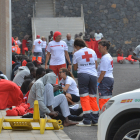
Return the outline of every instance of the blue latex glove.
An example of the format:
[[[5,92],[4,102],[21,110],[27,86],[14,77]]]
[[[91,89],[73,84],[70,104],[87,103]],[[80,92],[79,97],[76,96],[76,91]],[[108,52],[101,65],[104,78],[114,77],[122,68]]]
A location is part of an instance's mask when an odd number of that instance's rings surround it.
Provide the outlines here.
[[[97,83],[97,87],[98,87],[100,83]]]

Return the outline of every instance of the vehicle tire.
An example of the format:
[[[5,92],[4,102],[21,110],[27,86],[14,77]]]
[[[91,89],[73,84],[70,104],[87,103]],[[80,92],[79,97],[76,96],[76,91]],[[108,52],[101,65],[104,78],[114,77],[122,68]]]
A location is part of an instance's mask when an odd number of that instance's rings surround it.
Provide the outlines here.
[[[118,131],[116,133],[113,139],[114,140],[125,140],[134,139],[135,140],[137,136],[138,137],[139,137],[138,140],[140,139],[140,134],[139,136],[140,131],[140,119],[134,119],[130,121],[129,121],[120,127]]]

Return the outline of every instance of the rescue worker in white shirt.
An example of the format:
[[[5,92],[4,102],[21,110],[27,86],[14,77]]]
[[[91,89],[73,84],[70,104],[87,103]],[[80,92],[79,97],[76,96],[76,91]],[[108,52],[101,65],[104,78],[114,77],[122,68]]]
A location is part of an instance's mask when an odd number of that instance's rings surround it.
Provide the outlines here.
[[[43,36],[42,35],[41,39],[43,43],[42,44],[42,63],[45,64],[46,54],[45,53],[47,45],[47,42],[45,37]]]
[[[80,104],[75,104],[75,102],[79,102],[80,99],[79,94],[79,90],[77,86],[76,81],[75,82],[74,77],[72,73],[65,68],[61,68],[59,71],[60,77],[62,78],[60,82],[60,85],[62,85],[62,87],[66,96],[67,100],[69,104],[69,105],[73,105],[69,108],[78,109],[79,105]]]
[[[49,68],[53,70],[54,73],[59,76],[59,81],[61,78],[59,74],[59,69],[63,67],[67,68],[66,67],[65,56],[69,64],[68,69],[69,71],[71,68],[71,62],[69,57],[67,44],[63,41],[61,40],[61,36],[62,36],[60,32],[58,31],[57,30],[54,34],[53,38],[54,40],[50,42],[49,43],[47,47],[47,52],[45,65],[45,69],[47,69],[48,68],[47,64],[50,57],[50,64]],[[51,54],[51,59],[50,56],[50,52]]]
[[[114,83],[113,70],[113,60],[111,56],[108,52],[108,51],[110,47],[110,42],[105,40],[103,40],[98,43],[99,52],[102,54],[102,57],[100,61],[100,64],[98,66],[98,70],[97,68],[98,74],[98,83],[97,83],[99,95],[99,106],[101,110],[103,106],[112,96],[113,87]]]
[[[36,60],[38,60],[38,57],[42,57],[42,46],[43,42],[40,38],[40,35],[37,35],[35,40],[34,41],[34,42],[32,50],[33,55],[36,56]]]
[[[97,33],[95,33],[94,37],[95,35],[95,40],[97,41],[103,39],[103,34],[99,32],[101,31],[97,30]]]
[[[99,114],[99,109],[97,103],[97,97],[96,99],[97,93],[97,56],[94,50],[87,48],[86,44],[85,43],[82,39],[79,39],[77,38],[74,43],[74,45],[77,50],[74,54],[73,60],[74,70],[77,70],[78,76],[78,84],[79,88],[80,100],[83,111],[83,122],[82,122],[76,125],[80,126],[86,126],[97,125]]]

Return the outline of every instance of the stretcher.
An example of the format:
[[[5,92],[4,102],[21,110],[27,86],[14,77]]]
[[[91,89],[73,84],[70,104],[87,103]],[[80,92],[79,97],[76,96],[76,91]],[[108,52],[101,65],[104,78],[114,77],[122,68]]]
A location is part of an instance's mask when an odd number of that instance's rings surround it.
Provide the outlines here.
[[[45,118],[40,118],[39,107],[38,101],[36,99],[34,102],[34,109],[33,118],[29,119],[23,118],[15,119],[11,119],[0,118],[0,134],[2,130],[40,130],[40,134],[44,134],[44,131],[47,130],[56,130],[63,129],[62,121],[61,120],[47,119],[47,117]],[[39,123],[40,126],[38,127],[33,127],[31,123]],[[3,122],[9,122],[10,126],[4,126]],[[46,127],[46,123],[52,123],[52,127]]]

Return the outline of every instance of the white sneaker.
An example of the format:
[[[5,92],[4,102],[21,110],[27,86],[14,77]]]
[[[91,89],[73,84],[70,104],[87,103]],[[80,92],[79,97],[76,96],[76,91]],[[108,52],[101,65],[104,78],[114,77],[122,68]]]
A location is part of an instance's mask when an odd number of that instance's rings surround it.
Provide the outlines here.
[[[71,106],[68,108],[74,109],[78,109],[79,108],[79,104],[76,104]]]
[[[80,126],[91,126],[91,124],[84,124],[83,122],[79,122],[81,123],[75,125]]]

